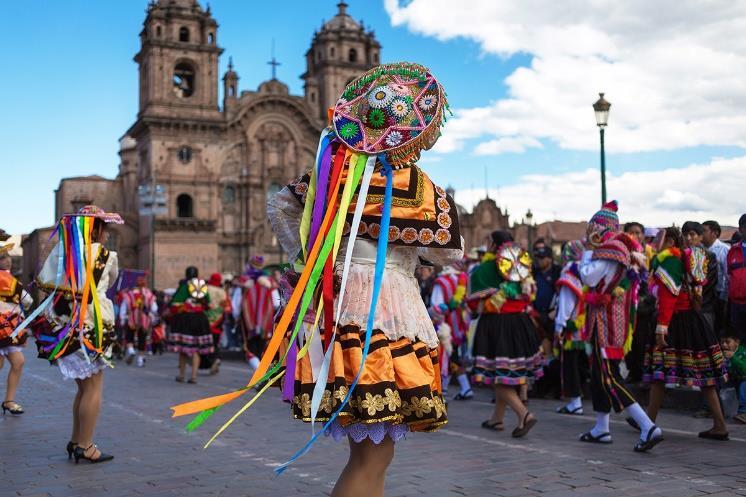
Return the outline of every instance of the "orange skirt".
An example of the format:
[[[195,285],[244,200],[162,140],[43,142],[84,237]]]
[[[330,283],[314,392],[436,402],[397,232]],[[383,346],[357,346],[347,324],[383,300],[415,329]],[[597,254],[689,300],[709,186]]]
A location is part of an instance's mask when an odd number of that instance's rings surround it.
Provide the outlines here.
[[[440,369],[438,363],[438,349],[429,349],[425,343],[404,338],[391,341],[379,330],[374,330],[368,355],[357,385],[349,402],[341,412],[337,419],[342,427],[357,423],[369,424],[376,423],[407,424],[410,431],[432,431],[447,423],[446,407],[442,395]],[[326,385],[316,419],[317,423],[328,421],[346,395],[359,369],[366,332],[355,326],[346,326],[339,330],[334,346]],[[292,410],[295,418],[311,422],[311,402],[314,386],[310,357],[306,355],[296,365]]]

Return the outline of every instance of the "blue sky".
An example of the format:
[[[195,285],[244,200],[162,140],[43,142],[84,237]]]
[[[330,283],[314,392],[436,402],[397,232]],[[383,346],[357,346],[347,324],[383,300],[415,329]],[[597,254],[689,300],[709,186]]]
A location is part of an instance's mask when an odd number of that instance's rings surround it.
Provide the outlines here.
[[[4,118],[0,122],[0,168],[5,174],[6,205],[20,207],[0,217],[0,227],[15,234],[53,223],[53,192],[62,177],[95,174],[113,178],[118,167],[117,140],[134,121],[137,108],[137,68],[132,58],[139,48],[139,34],[145,14],[146,1],[98,2],[70,0],[63,2],[47,2],[33,9],[25,2],[5,3],[0,21],[0,40],[4,49],[4,66],[11,69],[0,78],[0,103]],[[488,108],[521,92],[520,86],[505,79],[530,67],[543,48],[493,51],[480,33],[458,32],[439,38],[409,19],[396,25],[380,1],[350,1],[349,14],[373,28],[382,46],[383,61],[410,60],[429,66],[442,81],[458,118],[461,110]],[[482,193],[486,185],[511,212],[523,212],[527,206],[544,217],[579,218],[584,212],[561,212],[556,202],[542,211],[546,198],[526,198],[521,189],[527,174],[560,175],[598,167],[598,151],[591,145],[578,145],[575,137],[565,140],[560,132],[536,133],[541,147],[489,155],[476,155],[473,148],[487,139],[511,134],[489,131],[466,133],[460,140],[460,149],[447,153],[433,152],[425,163],[434,181],[461,189],[460,203],[470,204],[483,194],[465,191],[473,188]],[[218,44],[226,49],[220,63],[223,72],[231,55],[240,78],[240,89],[254,89],[271,74],[267,63],[273,38],[280,66],[277,75],[297,94],[303,92],[299,76],[304,70],[304,54],[316,29],[336,12],[335,2],[287,0],[279,10],[276,3],[214,0],[210,7],[219,24]],[[663,143],[659,151],[649,144],[637,150],[615,145],[614,105],[607,135],[610,151],[606,159],[612,176],[630,172],[648,172],[710,163],[715,157],[738,158],[745,154],[737,140],[676,146]],[[589,140],[597,140],[597,130],[590,105],[597,96],[589,91],[585,113],[571,116],[573,128],[587,129]],[[419,6],[407,4],[395,8],[412,11]],[[636,126],[626,122],[628,132]],[[546,99],[547,110],[554,100]],[[612,94],[608,99],[618,106]]]

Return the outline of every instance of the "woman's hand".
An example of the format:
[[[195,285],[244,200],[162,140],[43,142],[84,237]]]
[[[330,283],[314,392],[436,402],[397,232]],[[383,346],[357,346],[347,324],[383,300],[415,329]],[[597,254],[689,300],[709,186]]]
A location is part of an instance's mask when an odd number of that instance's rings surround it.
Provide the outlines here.
[[[668,346],[668,344],[666,340],[666,335],[660,333],[656,333],[656,346],[660,348],[663,348]]]

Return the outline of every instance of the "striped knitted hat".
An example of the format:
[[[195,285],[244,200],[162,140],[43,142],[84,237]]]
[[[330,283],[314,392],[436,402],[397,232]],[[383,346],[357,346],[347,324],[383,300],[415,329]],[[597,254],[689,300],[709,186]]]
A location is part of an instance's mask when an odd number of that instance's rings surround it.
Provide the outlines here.
[[[618,232],[620,228],[619,226],[618,209],[618,204],[616,200],[613,200],[603,205],[601,209],[593,215],[588,224],[588,232],[596,232],[600,234],[611,231],[612,232]]]

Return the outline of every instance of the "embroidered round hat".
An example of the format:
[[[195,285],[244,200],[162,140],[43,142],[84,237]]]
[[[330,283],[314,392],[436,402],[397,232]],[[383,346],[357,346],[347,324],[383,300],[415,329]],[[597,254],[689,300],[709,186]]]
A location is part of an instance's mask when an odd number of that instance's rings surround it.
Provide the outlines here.
[[[100,207],[93,205],[87,205],[80,208],[78,212],[74,216],[94,217],[100,219],[106,223],[124,224],[124,221],[119,214],[105,211]]]
[[[443,87],[426,67],[413,63],[399,62],[375,67],[351,82],[345,89],[333,109],[332,124],[335,133],[350,149],[369,155],[385,153],[391,164],[411,163],[417,159],[421,150],[431,147],[439,137],[440,127],[445,120],[444,114],[448,107]]]
[[[603,205],[601,209],[593,215],[588,224],[588,231],[602,234],[609,231],[614,232],[619,231],[619,218],[617,213],[618,209],[618,203],[615,199]]]

